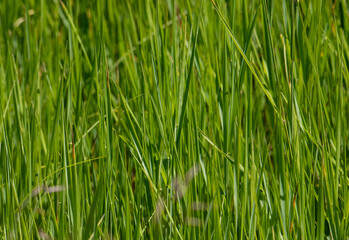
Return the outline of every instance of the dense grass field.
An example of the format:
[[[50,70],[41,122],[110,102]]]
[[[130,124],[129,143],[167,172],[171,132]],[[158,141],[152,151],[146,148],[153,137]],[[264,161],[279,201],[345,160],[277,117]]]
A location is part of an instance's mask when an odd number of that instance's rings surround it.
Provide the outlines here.
[[[349,66],[349,4],[347,0],[229,0],[97,0],[93,1],[63,0],[0,0],[0,239],[284,239],[349,239]]]

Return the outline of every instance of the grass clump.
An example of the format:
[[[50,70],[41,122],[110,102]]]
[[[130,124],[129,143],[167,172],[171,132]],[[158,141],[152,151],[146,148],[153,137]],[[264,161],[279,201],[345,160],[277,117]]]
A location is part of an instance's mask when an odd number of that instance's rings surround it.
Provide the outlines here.
[[[84,1],[30,0],[18,1],[2,0],[0,5],[0,237],[7,239],[255,239],[349,239],[348,155],[349,81],[349,6],[347,1],[269,1],[265,0],[243,1],[204,0],[132,1]]]

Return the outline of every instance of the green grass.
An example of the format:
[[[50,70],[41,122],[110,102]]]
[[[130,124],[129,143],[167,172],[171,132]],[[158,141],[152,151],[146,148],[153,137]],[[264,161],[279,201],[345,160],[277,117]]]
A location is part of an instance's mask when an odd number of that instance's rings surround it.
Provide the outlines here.
[[[271,0],[235,1],[211,0],[145,0],[133,1],[25,0],[19,1],[1,0],[0,8],[0,238],[9,239],[281,239],[349,239],[349,178],[348,174],[349,140],[349,5],[346,0],[280,1]]]

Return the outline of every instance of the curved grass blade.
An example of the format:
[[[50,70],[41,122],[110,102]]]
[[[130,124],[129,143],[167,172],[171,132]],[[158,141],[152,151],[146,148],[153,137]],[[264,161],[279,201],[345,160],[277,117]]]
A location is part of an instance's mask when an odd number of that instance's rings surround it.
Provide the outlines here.
[[[92,70],[92,65],[90,60],[88,56],[85,48],[79,35],[72,18],[64,4],[61,0],[60,0],[60,4],[61,4],[63,10],[67,17],[73,31],[76,34],[77,38],[78,41],[80,45],[88,65],[89,70]]]
[[[222,14],[214,0],[211,0],[212,4],[213,4],[216,11],[219,16],[220,19],[223,23],[233,41],[236,47],[242,56],[260,86],[265,94],[272,105],[276,113],[280,116],[279,112],[277,109],[276,105],[272,96],[269,90],[264,86],[256,72],[253,67],[252,64],[248,59],[237,40],[234,34]]]
[[[186,86],[183,98],[183,101],[181,109],[180,118],[179,123],[178,132],[176,136],[176,145],[178,145],[181,133],[183,121],[184,119],[186,105],[188,97],[189,90],[190,84],[191,74],[194,61],[195,52],[195,48],[197,40],[198,33],[199,27],[199,23],[198,25],[195,33],[194,40],[193,47],[192,47],[190,63],[188,71],[188,73],[186,81]]]

